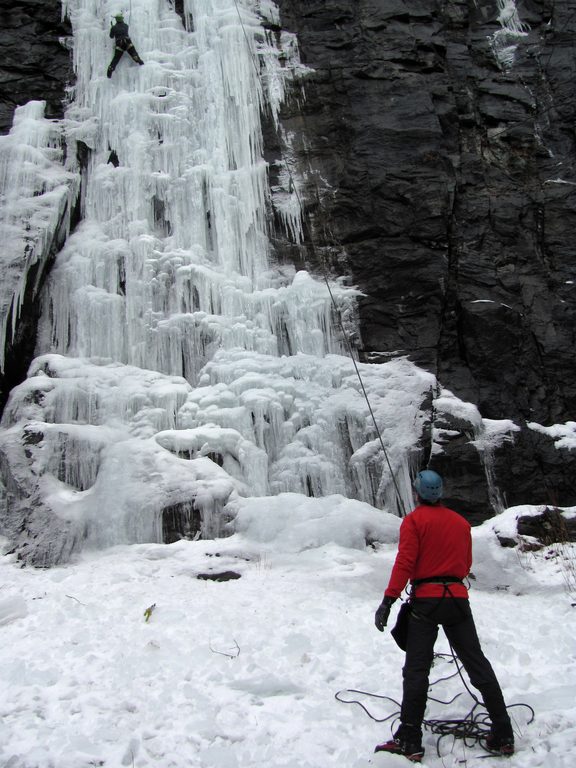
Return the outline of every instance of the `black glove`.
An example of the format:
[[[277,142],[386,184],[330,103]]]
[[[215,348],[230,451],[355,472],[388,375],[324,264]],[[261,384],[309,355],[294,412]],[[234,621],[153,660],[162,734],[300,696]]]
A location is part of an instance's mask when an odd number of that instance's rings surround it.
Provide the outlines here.
[[[395,598],[385,597],[375,613],[375,627],[382,633],[387,624],[392,605],[395,601]]]

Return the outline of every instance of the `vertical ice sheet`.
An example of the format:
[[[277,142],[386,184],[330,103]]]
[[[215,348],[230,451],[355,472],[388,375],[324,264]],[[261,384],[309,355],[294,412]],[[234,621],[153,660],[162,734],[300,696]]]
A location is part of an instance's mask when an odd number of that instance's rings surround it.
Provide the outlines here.
[[[7,342],[15,330],[31,271],[35,269],[37,282],[59,237],[64,237],[69,226],[70,212],[78,187],[78,177],[71,162],[65,159],[62,124],[44,117],[45,101],[32,101],[15,109],[12,129],[8,136],[0,136],[0,323],[0,372],[4,366],[4,353]],[[30,286],[34,294],[37,289],[37,284]]]
[[[78,123],[97,118],[87,176],[83,223],[60,257],[45,302],[42,351],[104,356],[195,380],[201,367],[217,347],[242,348],[268,354],[340,352],[342,347],[332,328],[329,294],[322,282],[279,273],[270,264],[266,214],[270,204],[266,164],[262,157],[261,112],[267,108],[276,114],[292,71],[280,65],[278,44],[262,26],[258,12],[275,19],[273,4],[227,0],[187,0],[185,9],[194,21],[194,33],[187,33],[168,3],[134,0],[129,20],[131,37],[147,64],[139,69],[125,56],[110,82],[103,76],[110,49],[106,14],[118,10],[114,3],[103,4],[90,0],[65,0],[64,7],[71,17],[75,38],[74,64],[78,75],[75,103],[68,116]],[[285,219],[294,240],[301,237],[299,212]],[[335,284],[337,300],[349,301],[354,292]],[[117,153],[118,167],[108,162],[111,151]]]

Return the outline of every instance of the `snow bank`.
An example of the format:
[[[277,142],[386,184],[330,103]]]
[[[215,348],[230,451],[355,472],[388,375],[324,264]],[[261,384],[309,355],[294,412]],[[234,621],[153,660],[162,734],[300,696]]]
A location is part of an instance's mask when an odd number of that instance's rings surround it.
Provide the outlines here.
[[[332,543],[346,548],[363,549],[369,542],[397,542],[401,519],[393,515],[376,509],[367,504],[345,498],[339,495],[333,495],[318,499],[308,498],[295,494],[282,493],[275,497],[259,499],[255,498],[247,499],[239,498],[229,505],[235,512],[234,527],[235,531],[244,535],[248,540],[271,545],[277,550],[298,552]]]
[[[374,723],[360,707],[338,703],[334,693],[351,687],[400,700],[404,657],[387,631],[381,634],[374,628],[374,617],[394,559],[396,544],[350,549],[330,544],[303,551],[286,552],[280,539],[259,543],[240,534],[220,541],[181,541],[169,546],[144,544],[83,555],[75,564],[48,570],[21,569],[12,556],[0,557],[0,602],[17,596],[27,604],[27,614],[1,626],[0,681],[2,692],[0,730],[0,765],[13,768],[92,768],[96,765],[153,768],[402,768],[404,758],[373,755],[374,746],[390,736],[393,722]],[[520,594],[496,587],[516,582],[526,571],[522,561],[491,562],[493,586],[484,585],[479,573],[470,595],[482,648],[494,667],[508,704],[529,703],[536,709],[536,722],[527,726],[528,712],[521,707],[511,709],[518,752],[505,763],[510,768],[572,768],[576,751],[575,671],[573,609],[554,562],[535,555],[530,582]],[[426,714],[431,718],[464,717],[473,706],[450,662],[438,657],[430,680],[435,683]],[[461,741],[442,740],[438,757],[436,736],[425,730],[426,768],[494,768],[502,762]],[[384,719],[399,710],[393,701],[361,697],[373,716]],[[199,573],[235,569],[242,578],[221,583],[197,579]],[[436,650],[449,654],[448,644],[440,631]],[[149,620],[145,611],[154,604]]]

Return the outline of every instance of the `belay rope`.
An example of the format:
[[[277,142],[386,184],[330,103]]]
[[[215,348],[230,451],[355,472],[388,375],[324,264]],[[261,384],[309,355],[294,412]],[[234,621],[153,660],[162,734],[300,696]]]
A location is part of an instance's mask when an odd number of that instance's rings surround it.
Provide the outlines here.
[[[338,325],[361,388],[362,394],[366,402],[371,419],[391,476],[401,517],[406,517],[406,511],[395,473],[392,467],[382,436],[381,431],[377,423],[357,362],[355,358],[349,336],[344,327],[340,311],[334,297],[323,260],[319,257],[312,233],[308,227],[311,250],[322,270],[323,278],[327,288],[334,313],[338,320]],[[237,0],[233,0],[254,69],[258,80],[262,79],[261,74],[251,47],[238,4]],[[301,212],[305,210],[288,161],[284,158],[285,166],[288,172],[290,188],[295,193]],[[320,200],[319,191],[316,184],[316,193],[319,202]],[[331,241],[335,243],[335,238],[331,236]]]
[[[482,703],[469,688],[462,674],[461,667],[454,652],[451,647],[451,654],[435,653],[434,659],[442,659],[455,664],[457,670],[450,674],[440,678],[431,683],[430,687],[459,676],[466,690],[474,702],[470,709],[464,717],[451,719],[423,719],[422,727],[437,736],[436,747],[438,757],[442,757],[440,747],[444,738],[449,737],[462,740],[465,747],[470,748],[479,746],[489,753],[484,744],[486,738],[490,731],[490,723],[489,716]],[[401,704],[391,697],[356,689],[342,689],[335,694],[335,700],[345,704],[356,704],[373,720],[378,723],[391,722],[391,729],[394,730],[394,723],[399,720]],[[366,705],[359,698],[350,698],[355,695],[372,698],[392,703],[396,709],[389,715],[379,718],[372,714]],[[507,706],[507,711],[516,708],[525,708],[528,712],[527,726],[534,720],[534,709],[526,703],[517,703]],[[448,701],[429,696],[427,700],[446,706],[451,704],[463,693],[459,692]]]

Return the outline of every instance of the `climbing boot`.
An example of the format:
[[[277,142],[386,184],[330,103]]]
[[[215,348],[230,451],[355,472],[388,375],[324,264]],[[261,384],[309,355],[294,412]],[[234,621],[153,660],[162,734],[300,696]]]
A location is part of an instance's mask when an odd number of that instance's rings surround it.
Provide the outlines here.
[[[382,752],[392,754],[405,756],[409,760],[416,763],[420,763],[424,755],[424,749],[420,743],[413,743],[401,738],[394,738],[394,739],[376,746],[375,753]]]
[[[485,737],[485,746],[488,751],[496,755],[504,756],[508,757],[513,755],[515,750],[514,741],[514,736],[500,736],[491,732]]]

